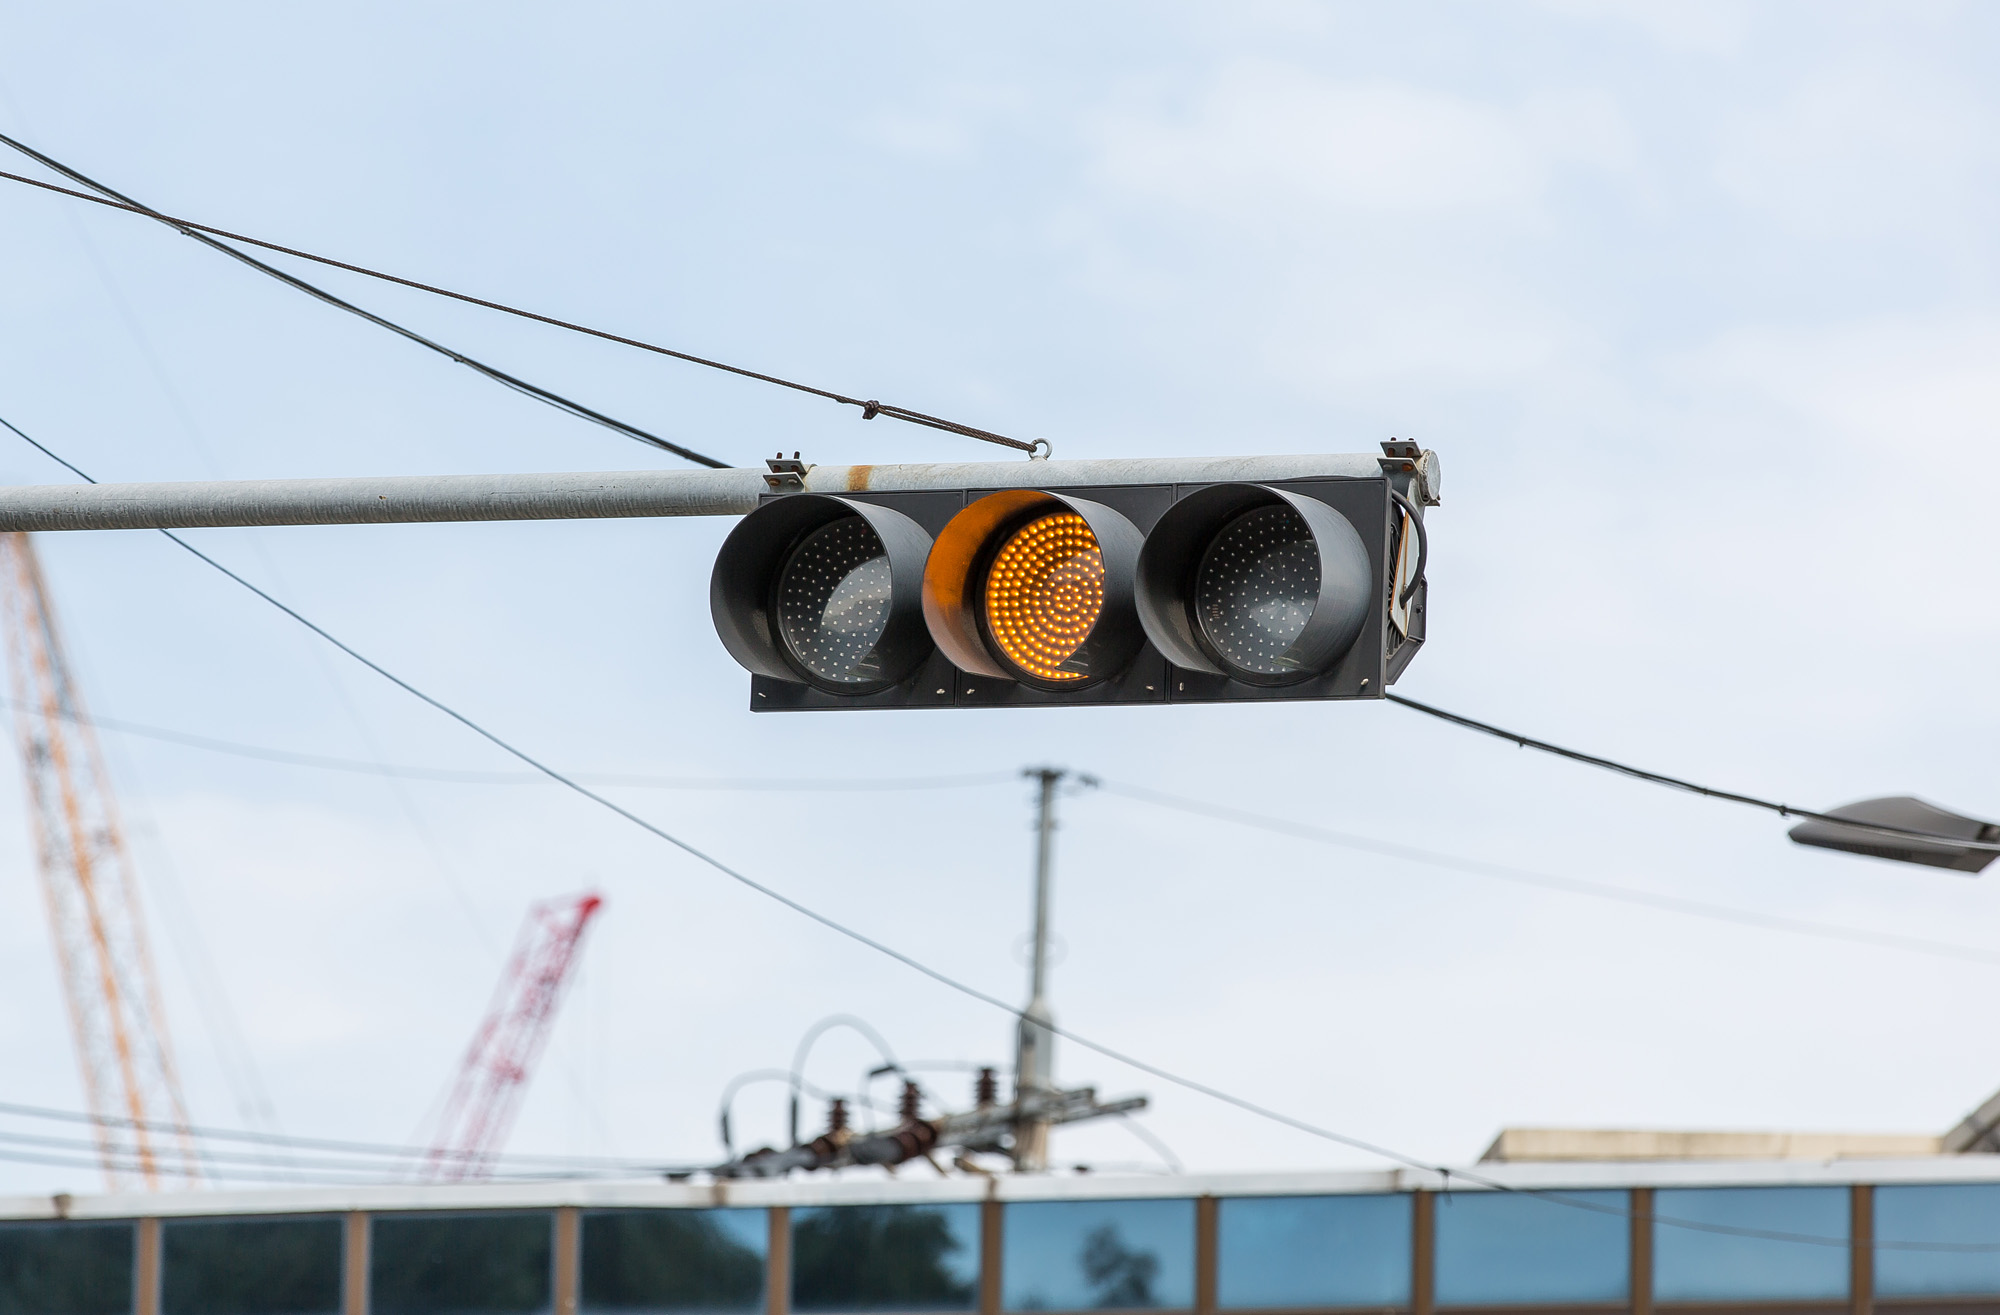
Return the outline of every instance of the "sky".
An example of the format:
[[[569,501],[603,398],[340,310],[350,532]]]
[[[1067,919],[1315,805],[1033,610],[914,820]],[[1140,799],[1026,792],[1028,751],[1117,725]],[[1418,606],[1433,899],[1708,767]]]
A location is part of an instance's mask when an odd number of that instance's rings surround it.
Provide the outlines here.
[[[354,3],[328,6],[0,3],[0,129],[166,211],[717,358],[1051,443],[1057,458],[1364,452],[1400,436],[1440,454],[1443,503],[1430,513],[1430,640],[1398,692],[1575,747],[1814,808],[1900,793],[2000,816],[1996,481],[2000,11],[1969,3],[1106,4],[1077,6]],[[933,786],[832,791],[618,787],[617,800],[752,877],[1002,998],[1024,992],[1034,764],[1097,775],[1059,804],[1054,1010],[1082,1035],[1304,1120],[1434,1161],[1470,1162],[1504,1125],[1942,1132],[2000,1085],[1981,1010],[2000,962],[1745,925],[1332,846],[1148,804],[1116,787],[1156,791],[1537,874],[2000,955],[1995,881],[1793,847],[1779,818],[1594,772],[1376,703],[757,716],[706,615],[706,578],[725,519],[203,531],[192,540],[402,677],[563,769],[735,783],[807,778]],[[863,1017],[907,1060],[1005,1063],[1012,1021],[792,913],[557,787],[384,780],[107,732],[191,1109],[201,1123],[364,1140],[422,1139],[530,902],[595,888],[606,900],[511,1147],[701,1163],[717,1158],[716,1103],[734,1074],[785,1064],[815,1019]],[[135,218],[9,184],[0,189],[0,415],[101,480],[678,468],[676,459],[539,405]],[[506,771],[508,760],[150,532],[50,535],[39,541],[86,701],[98,716],[273,749],[407,766]],[[740,465],[782,449],[821,464],[1011,458],[999,450],[337,272],[300,268],[338,293],[591,406]],[[0,772],[0,1101],[83,1107],[13,759]],[[1143,1125],[1191,1171],[1379,1163],[1064,1044],[1059,1078],[1153,1100]],[[1114,1122],[1058,1134],[1058,1163],[1161,1168],[1150,1143]],[[811,1081],[851,1091],[876,1053],[839,1029],[812,1050]],[[0,1161],[0,1193],[92,1189],[93,1171]],[[764,1083],[736,1101],[740,1140],[783,1139],[783,1089]],[[0,482],[67,482],[68,473],[9,437]],[[937,1099],[964,1101],[968,1076],[943,1069]]]

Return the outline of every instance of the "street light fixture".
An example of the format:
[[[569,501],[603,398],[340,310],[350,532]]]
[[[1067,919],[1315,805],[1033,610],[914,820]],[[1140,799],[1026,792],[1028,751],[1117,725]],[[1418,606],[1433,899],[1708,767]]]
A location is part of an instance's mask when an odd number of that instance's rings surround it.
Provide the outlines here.
[[[1957,814],[1912,797],[1892,797],[1867,800],[1828,810],[1825,816],[1860,824],[1853,826],[1811,819],[1793,828],[1788,836],[1798,844],[1838,850],[1894,861],[1979,873],[1998,856],[1991,846],[2000,841],[2000,825]],[[1987,848],[1964,847],[1949,843],[1955,838]]]

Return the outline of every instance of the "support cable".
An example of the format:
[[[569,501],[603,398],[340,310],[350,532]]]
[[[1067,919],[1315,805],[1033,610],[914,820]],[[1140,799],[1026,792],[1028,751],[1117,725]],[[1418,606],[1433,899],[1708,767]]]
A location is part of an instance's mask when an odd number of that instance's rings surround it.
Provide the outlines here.
[[[444,783],[505,786],[550,784],[540,773],[482,771],[395,764],[270,748],[100,715],[62,711],[64,719],[95,728],[233,756],[303,767]],[[1010,783],[1019,778],[1017,772],[1003,771],[916,777],[853,778],[757,778],[681,777],[633,773],[578,773],[579,779],[603,786],[699,791],[848,792],[953,789]],[[14,709],[14,701],[0,696],[0,708]]]
[[[1292,818],[1269,815],[1107,779],[1100,784],[1107,793],[1168,810],[1209,818],[1279,835],[1440,869],[1487,877],[1512,883],[1761,929],[1903,951],[1989,966],[2000,966],[2000,950],[1822,922],[1643,890],[1619,884],[1561,876],[1333,830]]]
[[[175,227],[190,236],[208,234],[506,314],[612,342],[861,409],[864,421],[882,416],[1034,454],[1048,451],[1047,439],[1028,442],[911,409],[871,399],[866,400],[467,294],[158,212],[136,204],[65,187],[1,170],[0,178],[107,207],[145,216]],[[675,447],[680,454],[718,466],[724,464]]]
[[[0,133],[0,142],[54,171],[138,213],[152,217],[185,235],[305,294],[387,330],[469,368],[513,390],[576,417],[595,423],[622,435],[711,468],[727,468],[728,464],[619,420],[466,355],[243,252],[194,227],[175,220],[13,138]]]
[[[581,784],[370,659],[283,602],[170,531],[157,532],[394,685],[520,761],[752,891],[955,992],[1026,1022],[1028,1012],[773,888]],[[1312,1137],[1426,1173],[1456,1178],[1476,1186],[1602,1214],[1634,1219],[1636,1212],[1546,1189],[1519,1187],[1470,1170],[1450,1168],[1369,1140],[1331,1129],[1155,1064],[1046,1020],[1033,1021],[1059,1038],[1146,1075]],[[1848,1248],[1850,1239],[1725,1225],[1653,1215],[1653,1222],[1695,1231]],[[1877,1241],[1877,1249],[1985,1252],[2000,1251],[2000,1245]],[[2,418],[0,423],[88,483],[96,480]]]
[[[1751,927],[1999,966],[2000,950],[1819,922],[1641,890],[1617,884],[1562,876],[1327,829],[1291,818],[1263,814],[1132,784],[1108,780],[1097,782],[1107,791],[1145,803],[1281,834],[1420,864]],[[488,771],[380,763],[247,744],[91,713],[76,717],[99,729],[250,759],[318,769],[446,783],[496,786],[553,785],[541,773]],[[860,778],[751,778],[683,777],[601,772],[575,773],[586,784],[681,791],[820,792],[886,792],[979,787],[1014,782],[1017,771],[922,777]],[[975,1061],[904,1062],[898,1067],[908,1070],[942,1067],[972,1071],[983,1066]],[[0,708],[12,708],[11,701],[0,696]]]
[[[1018,1019],[1025,1018],[1025,1011],[766,885],[562,773],[467,716],[397,676],[272,595],[167,529],[160,529],[163,536],[384,679],[521,762],[743,886],[844,937],[897,962],[939,984]],[[1152,1076],[1311,1135],[1418,1169],[1432,1168],[1426,1162],[1376,1144],[1312,1124],[1159,1067],[1053,1024],[1042,1023],[1052,1034]],[[6,420],[0,420],[8,429],[86,482],[97,483],[94,478]]]
[[[2000,853],[2000,843],[1946,836],[1921,830],[1853,820],[1757,797],[1708,786],[1579,751],[1511,731],[1389,692],[1385,700],[1446,722],[1528,748],[1657,785],[1762,809],[1786,817],[1799,817],[1851,830],[1905,839],[1917,839],[1977,852]]]
[[[247,1165],[264,1169],[294,1170],[303,1175],[336,1174],[381,1176],[398,1172],[402,1166],[379,1159],[340,1157],[328,1157],[298,1160],[288,1154],[248,1151],[221,1151],[204,1145],[199,1152],[203,1162],[199,1172],[189,1168],[161,1170],[169,1175],[190,1178],[206,1177],[222,1167]],[[0,1144],[80,1152],[94,1152],[99,1148],[94,1140],[0,1130]],[[602,1175],[603,1168],[565,1167],[558,1169],[545,1168],[532,1171],[497,1170],[503,1175],[536,1178],[568,1173]],[[655,1171],[653,1165],[611,1169],[614,1175],[630,1176],[634,1173]]]
[[[398,1161],[420,1159],[429,1153],[427,1148],[395,1144],[354,1141],[189,1124],[186,1130],[197,1141],[214,1141]],[[160,1132],[180,1131],[180,1125],[169,1122],[90,1113],[14,1102],[0,1102],[0,1115],[48,1121]],[[557,1171],[579,1169],[632,1172],[657,1170],[657,1162],[629,1158],[511,1153],[501,1157],[501,1164]]]
[[[346,1186],[394,1185],[402,1182],[400,1178],[366,1170],[285,1171],[279,1168],[267,1171],[219,1165],[205,1168],[205,1176],[214,1179],[293,1185]],[[93,1169],[104,1167],[100,1159],[76,1159],[59,1155],[0,1148],[0,1161],[66,1168]],[[497,1181],[516,1183],[568,1182],[581,1178],[632,1178],[633,1174],[585,1174],[564,1171],[540,1173],[501,1173],[494,1176]],[[114,1158],[110,1160],[111,1167],[121,1172],[136,1174],[143,1171],[143,1164],[135,1160]],[[170,1177],[177,1176],[170,1171],[155,1170]]]
[[[2000,966],[2000,950],[1813,921],[1641,890],[1616,884],[1550,874],[1323,828],[1291,818],[1263,814],[1132,784],[1108,780],[1096,782],[1109,792],[1150,804],[1281,834],[1415,863],[1739,925]],[[320,769],[456,784],[511,786],[554,784],[541,773],[468,770],[364,761],[246,744],[92,713],[75,716],[98,729],[262,761]],[[909,778],[729,778],[593,772],[576,774],[579,780],[595,785],[686,791],[865,792],[967,788],[1009,783],[1019,778],[1015,771]],[[912,1070],[935,1067],[975,1070],[983,1065],[972,1061],[938,1061],[928,1064],[903,1061],[899,1068]],[[12,701],[0,696],[0,708],[13,708]]]

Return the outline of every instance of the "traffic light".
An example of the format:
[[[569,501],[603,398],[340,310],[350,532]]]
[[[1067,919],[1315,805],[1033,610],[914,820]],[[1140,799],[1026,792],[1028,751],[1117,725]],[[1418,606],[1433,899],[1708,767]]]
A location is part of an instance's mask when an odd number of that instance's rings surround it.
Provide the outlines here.
[[[1350,459],[1128,464],[1245,477],[1072,483],[1129,463],[1026,463],[1005,470],[1039,482],[1021,487],[812,490],[803,465],[774,462],[773,491],[726,537],[711,579],[711,608],[724,647],[752,674],[752,710],[1113,704],[1381,697],[1424,643],[1426,546],[1421,506],[1436,503],[1436,457],[1409,443],[1387,443],[1371,474]]]

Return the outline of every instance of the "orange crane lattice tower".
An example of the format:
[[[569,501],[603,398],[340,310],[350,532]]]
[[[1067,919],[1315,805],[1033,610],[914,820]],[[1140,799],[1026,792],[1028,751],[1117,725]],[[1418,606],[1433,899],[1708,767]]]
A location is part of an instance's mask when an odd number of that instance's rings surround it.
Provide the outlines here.
[[[0,608],[4,610],[16,728],[35,833],[39,869],[100,1161],[109,1187],[157,1189],[164,1180],[196,1181],[200,1173],[148,943],[134,871],[114,804],[109,778],[67,663],[40,563],[27,533],[0,533]]]

